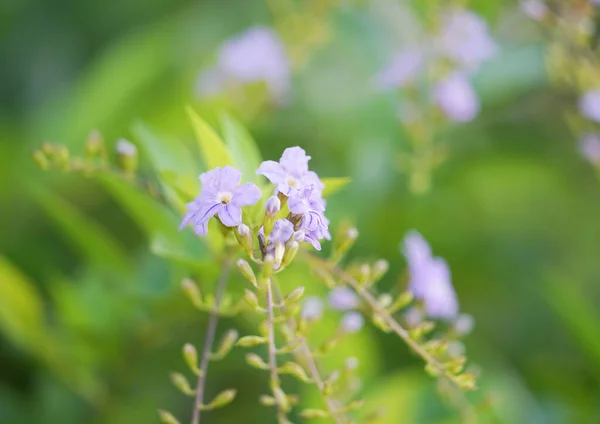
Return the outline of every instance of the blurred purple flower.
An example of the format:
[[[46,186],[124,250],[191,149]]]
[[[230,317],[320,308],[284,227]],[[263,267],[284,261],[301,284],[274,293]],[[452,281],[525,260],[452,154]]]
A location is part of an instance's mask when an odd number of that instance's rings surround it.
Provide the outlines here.
[[[318,319],[322,316],[324,305],[322,299],[318,297],[314,296],[310,296],[304,299],[301,314],[302,318],[308,320],[313,320]]]
[[[521,9],[524,14],[528,17],[534,20],[539,21],[543,19],[548,13],[548,8],[544,1],[540,0],[522,0],[520,4]]]
[[[600,136],[596,134],[588,133],[583,136],[580,141],[580,151],[583,157],[587,159],[590,162],[595,165],[600,165]]]
[[[359,331],[363,327],[364,323],[364,319],[361,313],[355,311],[351,311],[344,314],[342,318],[341,325],[342,330],[348,333],[354,333]]]
[[[467,70],[477,70],[482,63],[493,58],[497,53],[499,49],[496,43],[490,35],[486,21],[474,12],[461,9],[454,9],[442,15],[441,28],[437,38],[437,45],[442,55],[452,60],[461,67]]]
[[[415,230],[409,232],[405,238],[403,252],[406,258],[410,277],[409,284],[409,289],[417,300],[423,300],[425,311],[428,316],[435,318],[450,319],[458,315],[458,301],[450,279],[450,272],[447,264],[443,259],[432,256],[431,248],[424,238]]]
[[[600,122],[600,88],[591,90],[583,94],[579,99],[579,108],[580,112],[584,117],[588,119],[596,122]]]
[[[258,175],[264,175],[269,181],[277,186],[277,190],[283,194],[289,196],[303,190],[307,187],[313,187],[319,194],[322,189],[323,185],[316,173],[308,170],[308,163],[311,157],[307,155],[303,149],[297,146],[285,149],[279,162],[271,161],[263,161],[256,172]]]
[[[275,244],[283,244],[285,245],[294,233],[294,226],[289,220],[285,219],[279,219],[274,223],[273,228],[268,238],[269,244],[267,247],[267,254],[273,254],[275,249]],[[260,227],[258,234],[263,244],[265,244],[264,235],[264,227]]]
[[[435,102],[442,111],[450,120],[463,123],[473,120],[477,115],[480,109],[479,100],[468,78],[463,73],[455,72],[436,84],[433,89],[433,97]]]
[[[376,75],[376,80],[379,87],[384,90],[392,90],[403,86],[413,81],[423,69],[424,63],[424,54],[417,48],[409,49],[398,52],[386,66]]]
[[[131,157],[136,156],[138,151],[136,146],[128,140],[122,138],[117,141],[115,148],[116,152],[124,156],[126,156]]]
[[[341,287],[335,287],[329,294],[328,300],[329,304],[333,309],[342,310],[347,310],[356,308],[358,306],[359,302],[357,295],[350,288],[339,286]]]
[[[257,26],[249,29],[225,41],[220,48],[216,68],[205,71],[200,77],[199,88],[202,94],[208,95],[216,94],[227,81],[231,80],[242,84],[264,82],[275,99],[282,100],[288,93],[290,86],[290,64],[283,45],[278,35],[272,30],[266,27]]]
[[[205,235],[207,231],[207,224],[210,218],[216,214],[224,225],[230,227],[239,226],[242,222],[242,214],[241,207],[254,204],[261,198],[261,192],[257,186],[251,183],[240,185],[242,173],[231,166],[220,167],[199,175],[202,186],[200,195],[193,201],[187,204],[188,211],[183,218],[180,230],[192,221],[194,225],[194,231],[199,235]]]

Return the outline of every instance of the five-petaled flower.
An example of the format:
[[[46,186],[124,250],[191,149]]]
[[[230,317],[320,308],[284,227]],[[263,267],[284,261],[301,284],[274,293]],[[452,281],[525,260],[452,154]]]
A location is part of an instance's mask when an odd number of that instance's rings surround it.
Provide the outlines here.
[[[285,149],[279,162],[271,161],[264,161],[259,167],[256,173],[260,175],[264,175],[271,183],[275,184],[279,192],[288,197],[294,193],[303,190],[304,188],[311,187],[320,192],[323,186],[316,173],[308,170],[308,163],[311,157],[306,155],[305,151],[298,146]]]
[[[291,212],[300,218],[299,223],[299,229],[303,230],[305,234],[305,241],[311,243],[315,249],[320,250],[321,246],[319,240],[324,239],[331,240],[331,237],[328,229],[329,221],[324,215],[325,207],[325,202],[322,198],[319,191],[315,190],[312,186],[296,192],[289,198],[288,206]]]
[[[261,198],[261,191],[257,186],[251,183],[240,184],[242,173],[231,166],[227,166],[220,168],[216,168],[200,175],[200,180],[202,184],[201,194],[193,201],[187,204],[188,211],[182,221],[180,229],[192,222],[194,226],[194,231],[199,235],[206,235],[208,222],[212,216],[217,215],[222,224],[228,227],[234,227],[242,224],[242,212],[241,207],[254,204]]]

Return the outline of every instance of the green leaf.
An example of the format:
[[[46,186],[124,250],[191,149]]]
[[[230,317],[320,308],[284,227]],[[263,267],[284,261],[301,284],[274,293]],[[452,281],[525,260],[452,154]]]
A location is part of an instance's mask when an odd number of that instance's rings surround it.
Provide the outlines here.
[[[331,195],[345,187],[351,180],[349,177],[341,177],[339,178],[322,178],[321,180],[325,186],[323,192],[323,197],[327,197]]]
[[[226,165],[235,165],[230,153],[220,137],[191,107],[187,107],[187,112],[192,122],[193,127],[203,160],[208,170],[218,167],[222,167]]]
[[[127,260],[127,254],[120,244],[105,230],[58,196],[39,186],[30,185],[30,190],[34,198],[41,207],[63,232],[68,241],[90,261],[102,267],[130,274],[132,270],[131,265]]]
[[[141,121],[133,126],[132,131],[142,150],[149,159],[158,176],[167,198],[172,205],[182,211],[184,203],[190,200],[200,191],[198,176],[201,171],[200,165],[194,161],[191,151],[181,142],[177,140],[169,140],[159,137]]]
[[[117,176],[110,174],[102,174],[97,177],[104,187],[127,212],[149,238],[152,252],[158,255],[184,264],[194,268],[199,268],[203,266],[203,261],[208,260],[209,252],[203,241],[188,229],[179,231],[180,217],[176,216],[170,209],[154,200],[147,194],[133,187]],[[221,249],[215,243],[214,249]]]
[[[44,345],[47,333],[43,315],[43,304],[39,294],[30,280],[26,277],[4,257],[0,255],[0,329],[4,335],[19,347],[31,351]]]
[[[255,173],[262,161],[260,153],[255,141],[243,125],[227,114],[223,114],[220,118],[222,131],[223,131],[225,142],[232,157],[236,168],[243,172],[243,180],[249,182],[259,183],[261,177]]]

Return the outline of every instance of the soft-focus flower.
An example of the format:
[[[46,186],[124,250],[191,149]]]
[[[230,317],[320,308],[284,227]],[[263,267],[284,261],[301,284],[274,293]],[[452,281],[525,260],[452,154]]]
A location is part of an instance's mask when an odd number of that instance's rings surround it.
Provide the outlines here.
[[[580,151],[583,157],[593,164],[596,165],[600,165],[600,135],[590,133],[583,136],[580,141]]]
[[[579,100],[579,108],[580,112],[584,117],[588,119],[596,122],[600,122],[600,89],[595,89],[587,92],[582,95]]]
[[[294,233],[294,226],[289,220],[285,219],[280,219],[275,222],[272,230],[268,237],[269,243],[267,247],[267,253],[273,253],[275,248],[275,244],[281,244],[285,245]],[[261,240],[263,244],[265,244],[264,235],[264,229],[262,226],[259,230],[258,235]]]
[[[359,302],[357,295],[350,289],[346,287],[340,286],[334,288],[329,294],[328,300],[329,304],[333,309],[342,310],[347,310],[356,308],[358,306]]]
[[[468,122],[474,119],[478,114],[480,107],[479,100],[468,78],[464,74],[456,72],[450,75],[446,78],[435,85],[433,89],[433,97],[435,102],[445,115],[451,120],[457,122]]]
[[[404,241],[403,252],[406,258],[410,277],[409,284],[409,289],[417,300],[423,300],[425,311],[429,317],[449,319],[458,315],[458,302],[451,281],[448,265],[443,259],[432,256],[431,249],[425,239],[417,232],[413,230],[408,233]]]
[[[122,138],[117,141],[115,148],[116,152],[122,155],[130,157],[136,156],[138,151],[136,146],[127,140]]]
[[[302,308],[301,313],[302,318],[306,320],[314,320],[318,319],[322,316],[324,305],[322,299],[318,297],[314,296],[310,296],[305,298]]]
[[[455,331],[460,335],[465,335],[469,334],[473,330],[475,323],[473,316],[466,314],[460,314],[456,320],[453,325]]]
[[[264,161],[259,167],[256,173],[260,175],[264,175],[269,181],[277,186],[277,190],[288,197],[293,193],[303,190],[308,187],[313,187],[319,194],[322,189],[323,185],[316,173],[308,170],[308,163],[311,157],[307,155],[303,149],[297,146],[285,149],[279,162],[271,161]]]
[[[321,250],[320,240],[325,239],[330,240],[331,236],[328,229],[329,221],[324,215],[325,205],[325,201],[321,198],[320,193],[312,188],[303,189],[301,192],[296,191],[289,199],[289,208],[292,213],[296,215],[301,215],[301,217],[299,229],[305,232],[305,241],[311,243],[315,249]]]
[[[210,218],[216,214],[223,225],[230,227],[239,226],[242,222],[242,214],[241,207],[254,204],[261,198],[261,192],[257,186],[251,183],[240,184],[242,173],[231,166],[220,167],[199,175],[202,186],[200,195],[193,201],[186,205],[188,210],[181,223],[180,229],[193,221],[195,232],[199,235],[205,235],[207,231],[207,225]]]
[[[272,96],[276,99],[283,100],[289,91],[290,83],[290,65],[282,41],[274,31],[266,27],[257,26],[249,29],[240,34],[225,41],[219,51],[216,69],[209,69],[200,76],[200,88],[203,94],[208,95],[220,91],[221,86],[231,80],[242,84],[264,82],[267,86]]]
[[[344,314],[342,318],[341,325],[342,330],[348,333],[354,333],[358,331],[363,327],[364,323],[364,319],[361,313],[355,311],[351,311]]]
[[[534,20],[539,21],[543,19],[547,15],[548,11],[548,7],[543,0],[522,0],[520,4],[521,9],[524,14],[528,17]]]
[[[386,66],[380,71],[376,77],[377,84],[381,89],[388,90],[392,90],[403,86],[413,81],[419,74],[422,70],[424,65],[424,54],[417,48],[409,49],[398,52]]]
[[[467,70],[476,70],[482,62],[492,59],[498,53],[498,46],[489,33],[487,23],[482,17],[471,11],[460,9],[453,9],[442,16],[440,33],[438,34],[437,43],[441,54],[452,60],[458,65]]]

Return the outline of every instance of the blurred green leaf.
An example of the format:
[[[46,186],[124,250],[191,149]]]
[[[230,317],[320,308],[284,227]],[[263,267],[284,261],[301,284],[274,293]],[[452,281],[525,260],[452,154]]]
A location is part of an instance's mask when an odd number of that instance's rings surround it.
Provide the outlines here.
[[[222,167],[226,165],[235,165],[230,153],[220,137],[210,126],[207,122],[202,119],[191,107],[187,107],[187,112],[192,124],[204,163],[207,169],[212,169],[218,167]]]
[[[54,193],[49,192],[43,187],[30,185],[29,189],[33,197],[41,207],[62,231],[66,238],[75,248],[77,252],[82,252],[88,260],[101,267],[107,267],[117,272],[132,274],[131,264],[127,260],[127,255],[121,246],[109,233]]]
[[[146,234],[149,239],[152,252],[160,256],[177,261],[191,267],[197,268],[202,266],[202,262],[209,259],[209,251],[204,243],[188,229],[179,231],[180,218],[165,206],[153,199],[145,193],[135,188],[117,176],[109,174],[98,175],[99,180],[108,191],[123,207]]]
[[[3,256],[0,255],[0,328],[6,337],[18,346],[28,350],[34,350],[42,346],[47,334],[43,313],[43,302],[38,292],[26,276]]]
[[[168,140],[158,136],[142,122],[138,122],[133,126],[132,131],[158,175],[169,202],[179,210],[183,210],[184,203],[190,200],[194,195],[200,191],[200,185],[198,179],[201,167],[193,159],[191,152],[184,144],[177,140]]]
[[[341,177],[337,178],[322,178],[321,180],[325,186],[323,192],[323,197],[327,197],[344,188],[352,180],[348,177]]]
[[[260,153],[255,141],[245,127],[231,116],[224,114],[221,117],[221,126],[224,136],[226,144],[233,159],[236,168],[242,172],[244,181],[251,182],[258,184],[260,181],[260,176],[255,173],[262,161]]]

